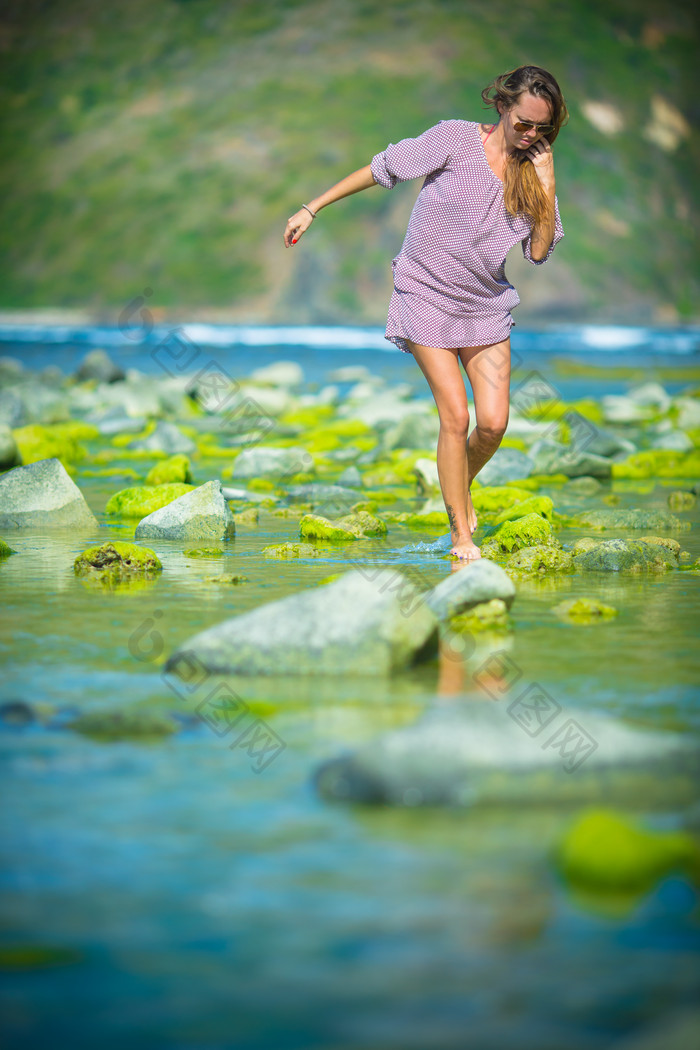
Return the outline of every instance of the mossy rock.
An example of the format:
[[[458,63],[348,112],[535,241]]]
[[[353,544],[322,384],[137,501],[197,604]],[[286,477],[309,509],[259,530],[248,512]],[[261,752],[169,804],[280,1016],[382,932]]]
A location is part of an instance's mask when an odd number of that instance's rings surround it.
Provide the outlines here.
[[[671,510],[678,512],[686,511],[692,509],[698,500],[694,493],[680,490],[676,490],[669,493],[667,501]]]
[[[612,619],[619,615],[619,611],[613,607],[605,604],[597,599],[581,597],[575,599],[571,599],[561,602],[553,608],[553,612],[558,616],[574,623],[583,625]]]
[[[126,739],[135,740],[154,740],[169,736],[179,730],[179,724],[166,714],[133,708],[124,710],[118,709],[90,712],[86,712],[67,725],[68,728],[92,739],[107,742]]]
[[[248,581],[248,577],[240,574],[229,574],[224,573],[217,575],[207,575],[203,577],[203,582],[210,583],[215,583],[229,585],[238,585]]]
[[[574,545],[572,553],[575,556],[586,552],[587,551],[592,549],[600,544],[600,539],[591,537],[582,537],[577,539]]]
[[[186,483],[191,484],[193,480],[191,470],[190,458],[183,454],[175,454],[156,464],[149,472],[145,480],[146,486],[156,486],[173,483]]]
[[[233,515],[236,526],[241,525],[250,526],[257,525],[259,521],[259,510],[255,507],[251,507],[235,513]]]
[[[17,552],[8,545],[4,540],[0,539],[0,560],[8,557]]]
[[[124,449],[133,441],[141,441],[150,436],[155,430],[158,423],[154,420],[150,420],[145,425],[142,431],[135,433],[123,433],[114,435],[111,440],[111,445],[116,449]],[[147,453],[150,455],[157,455],[156,451]],[[160,455],[166,456],[165,452]]]
[[[503,600],[495,598],[478,604],[466,612],[451,617],[449,621],[449,629],[457,633],[476,633],[488,631],[509,631],[513,629],[507,606]]]
[[[511,575],[524,576],[541,576],[547,574],[554,574],[569,573],[574,571],[574,562],[572,553],[551,544],[543,544],[519,549],[510,556],[505,566],[506,571]]]
[[[156,486],[135,486],[120,490],[109,499],[105,508],[105,513],[116,515],[126,518],[134,518],[141,519],[173,501],[193,489],[193,485],[182,483],[168,483]]]
[[[555,851],[557,867],[567,881],[581,887],[610,892],[636,892],[646,890],[661,878],[673,872],[683,872],[697,883],[700,878],[700,848],[695,840],[685,832],[660,832],[649,830],[612,810],[594,809],[583,813],[566,832]]]
[[[264,557],[281,559],[302,558],[315,558],[320,556],[320,553],[314,545],[309,543],[295,543],[289,542],[281,545],[273,545],[263,548],[261,552]]]
[[[141,481],[143,475],[131,467],[107,467],[98,469],[84,468],[80,470],[80,477],[96,477],[127,478],[136,481]]]
[[[78,441],[75,435],[81,431],[64,424],[44,425],[31,424],[11,431],[24,466],[41,460],[55,458],[59,459],[66,468],[70,466],[73,473],[72,465],[84,459],[87,451]],[[92,427],[98,437],[100,432]]]
[[[398,515],[395,519],[415,529],[434,528],[449,528],[449,519],[446,512],[434,511],[425,514],[415,513],[407,513]]]
[[[154,551],[129,542],[119,541],[111,541],[87,549],[77,556],[74,562],[74,573],[80,576],[88,575],[103,578],[153,577],[162,570],[162,564]]]
[[[222,548],[196,548],[188,549],[183,552],[186,557],[195,559],[200,558],[222,557],[226,553]]]
[[[662,449],[640,451],[633,454],[622,462],[612,463],[612,478],[682,478],[697,479],[700,475],[700,450],[696,449],[686,452]]]
[[[544,545],[555,545],[551,525],[540,514],[532,512],[515,520],[502,523],[494,534],[488,537],[488,545],[503,553],[512,553],[523,548]]]
[[[308,539],[337,541],[355,541],[358,537],[350,530],[336,525],[328,519],[319,515],[307,514],[300,520],[300,538],[304,540]]]
[[[590,548],[574,555],[574,566],[577,571],[585,571],[617,572],[634,574],[645,573],[664,573],[679,566],[676,554],[664,545],[650,543],[630,538],[628,539],[615,539],[602,541]]]
[[[502,486],[478,487],[472,484],[471,489],[472,502],[476,513],[482,512],[488,514],[499,514],[531,498],[532,493],[523,487],[510,486],[506,485]]]
[[[679,542],[671,538],[649,535],[651,536],[643,536],[639,538],[640,542],[659,546],[670,552],[678,560],[681,554],[681,546]],[[629,537],[626,539],[634,541],[634,538]]]
[[[554,512],[554,504],[550,497],[542,495],[529,497],[500,512],[495,519],[494,524],[500,524],[507,521],[513,521],[523,517],[530,513],[538,514],[551,523]]]
[[[349,531],[359,538],[382,536],[387,535],[387,527],[384,521],[366,511],[356,511],[339,519],[334,523],[338,527]]]

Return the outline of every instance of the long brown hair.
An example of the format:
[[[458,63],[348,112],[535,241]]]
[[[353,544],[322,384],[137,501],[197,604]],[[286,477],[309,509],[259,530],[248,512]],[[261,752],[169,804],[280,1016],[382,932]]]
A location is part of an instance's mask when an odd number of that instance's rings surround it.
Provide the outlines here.
[[[550,144],[556,139],[560,129],[570,119],[560,87],[553,75],[541,67],[525,65],[500,75],[480,93],[485,104],[496,109],[500,103],[506,109],[515,105],[522,94],[528,92],[547,101],[550,106],[553,131],[544,136]],[[546,216],[548,207],[546,196],[531,161],[522,153],[518,152],[508,156],[504,174],[504,203],[507,211],[514,216],[522,214],[530,218],[536,226]]]

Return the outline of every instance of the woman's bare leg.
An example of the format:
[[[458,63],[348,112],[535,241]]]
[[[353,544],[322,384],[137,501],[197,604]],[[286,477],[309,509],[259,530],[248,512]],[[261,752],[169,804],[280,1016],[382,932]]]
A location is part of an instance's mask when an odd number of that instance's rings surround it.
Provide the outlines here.
[[[477,425],[469,436],[467,451],[467,476],[466,480],[468,517],[470,525],[476,527],[477,520],[471,501],[470,485],[474,478],[499,447],[508,424],[510,391],[510,339],[483,347],[469,347],[458,351],[472,388]]]
[[[481,557],[481,552],[473,543],[467,517],[467,481],[468,477],[467,440],[469,421],[468,399],[459,363],[459,351],[455,349],[433,348],[411,343],[411,350],[429,385],[435,399],[440,419],[440,429],[437,450],[438,475],[449,521],[453,545],[451,553],[464,560],[474,560]]]

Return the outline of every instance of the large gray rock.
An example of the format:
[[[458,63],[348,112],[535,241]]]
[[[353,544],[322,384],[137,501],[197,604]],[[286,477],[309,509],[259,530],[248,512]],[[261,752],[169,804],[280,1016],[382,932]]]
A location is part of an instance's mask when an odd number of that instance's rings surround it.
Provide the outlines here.
[[[309,471],[314,469],[313,460],[310,454],[304,448],[298,447],[277,448],[271,447],[254,447],[243,450],[234,461],[232,475],[233,479],[246,479],[264,476],[292,475]]]
[[[641,540],[611,539],[600,543],[574,556],[574,569],[580,571],[593,571],[635,573],[649,572],[661,573],[678,566],[678,558],[668,549],[657,544],[651,544]]]
[[[543,440],[541,447],[536,451],[531,449],[531,456],[534,452],[534,472],[541,474],[562,474],[571,478],[586,476],[601,478],[611,477],[612,471],[612,463],[606,456],[593,454],[588,448],[580,450],[573,446],[564,446]]]
[[[76,377],[79,381],[94,380],[110,383],[125,379],[125,371],[113,361],[104,349],[94,349],[86,354],[82,360],[76,373]]]
[[[212,480],[188,492],[148,515],[139,522],[134,534],[136,539],[213,540],[222,540],[235,537],[235,523],[233,514],[223,495],[220,480]]]
[[[404,448],[409,449],[431,449],[435,447],[438,440],[440,425],[437,415],[429,415],[424,413],[415,413],[407,415],[384,433],[382,444],[384,449],[389,450]]]
[[[25,529],[60,529],[69,528],[82,531],[91,531],[99,528],[99,523],[89,508],[82,494],[70,477],[58,458],[50,458],[14,468],[0,477],[0,530],[10,528]]]
[[[249,377],[250,382],[286,387],[301,386],[304,381],[304,372],[298,362],[281,360],[254,370]]]
[[[555,807],[585,803],[620,804],[649,808],[672,801],[692,803],[697,793],[696,769],[700,753],[699,743],[679,734],[641,730],[586,710],[564,710],[550,697],[531,694],[524,687],[515,701],[473,701],[465,706],[434,709],[412,726],[391,732],[350,754],[339,756],[323,764],[315,774],[315,784],[321,795],[330,800],[406,806],[528,806]]]
[[[509,608],[512,604],[516,592],[514,584],[505,571],[494,562],[482,558],[464,566],[453,572],[427,594],[425,602],[441,622],[470,609],[476,605],[497,598],[502,599]]]
[[[10,427],[6,424],[0,423],[0,471],[5,471],[17,465],[21,465],[22,460],[15,440]]]
[[[292,595],[230,619],[191,638],[167,662],[165,670],[171,671],[194,658],[209,672],[245,675],[387,675],[408,667],[437,651],[438,622],[413,584],[400,573],[389,569],[353,570],[330,584]]]
[[[509,481],[527,478],[532,474],[535,468],[534,460],[527,454],[517,449],[500,447],[479,473],[478,478],[480,483],[485,486],[500,486]]]
[[[195,451],[197,447],[194,441],[186,435],[173,423],[159,419],[153,431],[148,437],[130,442],[128,446],[129,450],[161,451],[171,454],[182,453],[187,454]]]

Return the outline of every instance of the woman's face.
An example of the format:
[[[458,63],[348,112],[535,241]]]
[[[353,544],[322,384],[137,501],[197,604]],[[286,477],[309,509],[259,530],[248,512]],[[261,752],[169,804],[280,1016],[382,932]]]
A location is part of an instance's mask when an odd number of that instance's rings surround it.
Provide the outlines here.
[[[513,106],[508,108],[499,108],[502,120],[507,148],[511,150],[525,150],[547,133],[535,126],[531,127],[524,131],[518,131],[515,127],[515,123],[527,123],[534,125],[550,125],[552,115],[550,103],[545,99],[524,91]]]

